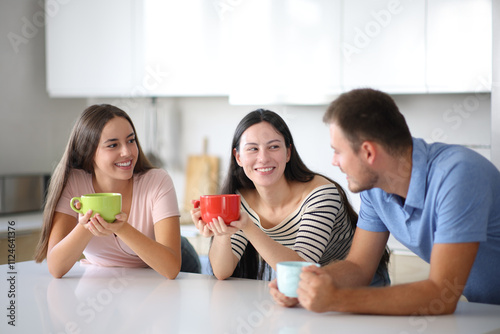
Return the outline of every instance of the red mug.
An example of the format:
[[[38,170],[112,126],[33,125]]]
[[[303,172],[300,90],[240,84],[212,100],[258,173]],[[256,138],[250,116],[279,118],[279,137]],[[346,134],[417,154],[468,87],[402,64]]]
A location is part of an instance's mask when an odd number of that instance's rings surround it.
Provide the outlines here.
[[[240,195],[234,194],[225,194],[221,195],[201,195],[199,200],[193,200],[194,208],[200,208],[202,220],[206,223],[211,222],[215,218],[221,217],[227,225],[239,218],[240,212]]]

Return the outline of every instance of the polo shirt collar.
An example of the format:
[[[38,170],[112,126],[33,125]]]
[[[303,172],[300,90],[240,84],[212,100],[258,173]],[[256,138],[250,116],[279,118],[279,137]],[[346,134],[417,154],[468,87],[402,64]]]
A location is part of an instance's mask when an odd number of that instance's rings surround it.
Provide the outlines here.
[[[408,206],[419,209],[423,209],[425,198],[425,191],[427,184],[427,163],[428,145],[421,139],[413,138],[412,167],[410,182],[407,197],[405,201],[405,206]]]

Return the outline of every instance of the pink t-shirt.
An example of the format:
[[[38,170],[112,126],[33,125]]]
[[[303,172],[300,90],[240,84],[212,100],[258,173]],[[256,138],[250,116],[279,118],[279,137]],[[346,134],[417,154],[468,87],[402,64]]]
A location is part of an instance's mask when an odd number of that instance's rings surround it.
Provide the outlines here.
[[[133,191],[132,202],[128,222],[138,230],[151,239],[155,239],[154,230],[154,223],[166,218],[180,215],[174,186],[171,178],[165,170],[159,169],[153,169],[141,175],[133,175]],[[89,262],[103,266],[147,267],[146,263],[141,260],[119,237],[113,235],[105,237],[93,237],[84,250],[84,255]],[[56,207],[56,211],[73,216],[78,220],[78,214],[71,209],[70,204],[71,198],[95,192],[92,183],[92,175],[82,170],[75,169],[71,171],[69,178]]]

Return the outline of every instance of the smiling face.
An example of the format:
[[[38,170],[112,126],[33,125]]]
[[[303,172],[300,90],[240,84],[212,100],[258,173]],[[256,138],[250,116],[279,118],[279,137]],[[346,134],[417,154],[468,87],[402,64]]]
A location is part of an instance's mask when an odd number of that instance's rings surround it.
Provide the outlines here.
[[[104,126],[94,158],[94,172],[98,180],[129,180],[133,175],[134,167],[137,161],[138,153],[138,148],[135,139],[135,134],[131,125],[125,118],[119,117],[114,117]]]
[[[242,167],[247,177],[257,186],[269,186],[275,184],[284,178],[284,172],[286,165],[290,158],[290,151],[285,145],[284,137],[268,122],[260,122],[249,127],[242,135],[240,139],[239,149],[232,151],[239,166]]]
[[[334,151],[332,161],[332,165],[340,168],[340,169],[346,176],[348,183],[349,190],[355,193],[374,188],[378,181],[378,175],[370,167],[362,157],[362,148],[359,152],[355,152],[352,147],[350,142],[345,137],[340,127],[339,127],[334,123],[330,123],[330,134],[331,146]]]

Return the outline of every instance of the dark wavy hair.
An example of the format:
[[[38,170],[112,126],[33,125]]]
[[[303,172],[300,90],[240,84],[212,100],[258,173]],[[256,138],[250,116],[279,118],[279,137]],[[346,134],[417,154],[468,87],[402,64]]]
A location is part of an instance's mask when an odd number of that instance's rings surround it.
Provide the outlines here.
[[[231,146],[231,155],[229,169],[220,193],[230,194],[242,189],[254,189],[255,185],[246,175],[242,168],[238,166],[236,159],[232,153],[235,150],[239,151],[240,142],[242,134],[251,126],[262,122],[266,122],[273,126],[284,138],[286,147],[290,150],[290,159],[286,166],[284,173],[285,177],[288,181],[309,182],[318,174],[312,171],[304,164],[295,147],[291,133],[286,123],[279,115],[272,111],[263,109],[258,109],[247,114],[240,122],[235,130]],[[235,270],[232,277],[238,277],[258,279],[263,279],[267,265],[257,252],[250,242],[248,242],[246,249]],[[339,184],[327,177],[321,175],[334,184],[337,188],[353,228],[355,228],[357,223],[358,215],[349,203],[346,193]]]
[[[127,120],[130,124],[135,134],[137,133],[130,117],[126,112],[114,106],[107,104],[93,105],[84,110],[76,122],[74,126],[64,153],[51,178],[44,207],[42,233],[35,254],[35,258],[36,262],[41,262],[47,257],[48,241],[52,227],[52,222],[56,205],[68,180],[71,169],[80,169],[85,171],[91,175],[94,171],[94,158],[104,126],[112,119],[116,117],[121,117]],[[143,173],[155,167],[151,164],[143,152],[136,135],[136,142],[139,154],[134,170],[134,174]]]

